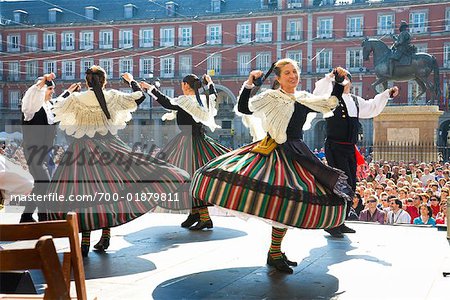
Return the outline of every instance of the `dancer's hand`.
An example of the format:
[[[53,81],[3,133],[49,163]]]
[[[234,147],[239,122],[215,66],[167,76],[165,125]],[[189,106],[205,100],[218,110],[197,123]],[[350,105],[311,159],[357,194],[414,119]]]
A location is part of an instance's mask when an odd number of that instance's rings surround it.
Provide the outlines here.
[[[81,83],[79,82],[77,83],[75,83],[71,84],[67,90],[71,93],[75,92],[79,92],[81,89]]]
[[[134,79],[132,74],[126,72],[126,73],[121,74],[121,77],[126,81],[129,83],[131,83]]]
[[[204,74],[203,76],[203,80],[208,84],[213,82],[211,77],[207,74]]]
[[[389,94],[390,98],[396,97],[399,93],[399,90],[397,86],[393,86],[393,87],[389,89]]]
[[[155,87],[154,85],[150,84],[149,83],[145,81],[141,81],[140,84],[141,88],[144,90],[150,91],[154,89]]]
[[[250,72],[247,82],[250,85],[252,85],[256,79],[264,75],[264,73],[260,70],[254,70]]]

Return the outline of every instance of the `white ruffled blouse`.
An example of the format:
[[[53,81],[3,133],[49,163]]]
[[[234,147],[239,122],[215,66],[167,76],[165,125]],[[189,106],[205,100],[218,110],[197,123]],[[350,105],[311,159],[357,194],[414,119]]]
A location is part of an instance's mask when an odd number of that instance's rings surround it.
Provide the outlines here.
[[[103,91],[105,97],[107,108],[110,113],[111,119],[107,119],[93,91],[89,90],[80,93],[76,92],[65,98],[59,97],[54,105],[53,110],[55,117],[54,121],[59,123],[60,128],[68,134],[76,138],[80,138],[84,136],[92,137],[97,133],[104,135],[109,133],[116,135],[118,130],[125,128],[126,124],[132,117],[131,113],[137,109],[137,105],[135,101],[144,95],[140,90],[132,93],[126,93],[112,89]]]

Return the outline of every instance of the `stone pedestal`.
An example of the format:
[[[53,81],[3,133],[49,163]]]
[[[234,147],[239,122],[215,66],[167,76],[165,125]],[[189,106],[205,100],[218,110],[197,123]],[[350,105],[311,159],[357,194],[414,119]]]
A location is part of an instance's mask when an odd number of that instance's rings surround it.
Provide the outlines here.
[[[374,126],[374,160],[380,160],[429,161],[434,161],[438,160],[438,155],[436,145],[436,131],[438,127],[438,118],[444,113],[436,106],[387,106],[380,115],[375,118],[373,122]]]

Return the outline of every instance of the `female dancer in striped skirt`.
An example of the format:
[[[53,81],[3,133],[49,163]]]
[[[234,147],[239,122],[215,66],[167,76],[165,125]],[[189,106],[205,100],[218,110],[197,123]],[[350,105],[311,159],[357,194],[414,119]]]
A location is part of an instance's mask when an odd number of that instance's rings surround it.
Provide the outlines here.
[[[297,266],[295,262],[289,261],[281,250],[281,243],[288,227],[309,228],[330,228],[342,223],[345,217],[346,200],[350,199],[346,193],[352,191],[346,183],[346,177],[342,171],[328,167],[319,161],[302,140],[303,127],[307,121],[307,114],[314,111],[329,113],[337,104],[337,98],[318,98],[306,92],[295,91],[299,81],[299,69],[297,63],[290,59],[281,59],[275,65],[276,82],[281,88],[268,90],[250,98],[254,80],[262,76],[262,71],[252,71],[239,96],[238,109],[241,113],[254,115],[261,118],[263,127],[268,134],[262,141],[247,145],[219,157],[213,160],[194,173],[191,191],[194,197],[233,211],[262,218],[272,223],[272,240],[267,259],[267,264],[282,272],[294,273],[290,266]]]
[[[80,228],[82,232],[82,256],[88,256],[90,240],[90,231],[103,228],[102,237],[94,247],[98,250],[104,250],[108,248],[110,240],[110,227],[117,226],[132,220],[149,211],[157,206],[157,200],[152,193],[160,195],[175,193],[184,182],[189,182],[189,176],[187,172],[165,162],[152,158],[151,161],[140,153],[136,153],[116,136],[118,130],[123,129],[132,117],[131,113],[146,99],[138,84],[129,73],[122,74],[123,79],[127,81],[133,89],[134,93],[125,93],[114,90],[104,90],[106,82],[106,73],[101,67],[93,66],[86,71],[86,80],[89,90],[79,93],[73,93],[65,99],[58,99],[53,109],[55,121],[60,122],[60,128],[75,138],[63,155],[47,192],[63,196],[66,201],[55,207],[50,207],[49,219],[62,219],[67,211],[75,210],[78,214]]]
[[[195,74],[191,74],[184,77],[181,86],[184,95],[171,99],[160,93],[154,86],[144,82],[141,83],[142,88],[153,94],[158,102],[165,108],[174,111],[163,116],[163,120],[176,119],[181,132],[164,147],[161,152],[167,161],[172,164],[186,170],[191,174],[200,167],[212,159],[231,150],[223,146],[213,139],[205,134],[204,125],[208,127],[213,131],[219,127],[214,120],[214,116],[218,113],[215,107],[216,91],[212,79],[206,73],[203,77],[208,85],[208,93],[206,97],[199,94],[199,89],[203,86],[200,80]],[[210,218],[207,205],[206,203],[190,196],[189,187],[186,185],[183,197],[177,202],[162,202],[164,208],[173,209],[181,209],[192,208],[188,218],[180,225],[191,230],[201,230],[205,228],[212,228],[213,224]]]

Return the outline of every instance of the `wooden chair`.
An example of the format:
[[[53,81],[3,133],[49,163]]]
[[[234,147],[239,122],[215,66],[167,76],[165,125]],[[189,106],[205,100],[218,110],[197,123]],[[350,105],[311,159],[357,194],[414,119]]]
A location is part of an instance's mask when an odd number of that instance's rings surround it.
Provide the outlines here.
[[[45,235],[50,235],[54,238],[68,238],[70,245],[70,252],[65,252],[63,258],[63,263],[62,268],[67,289],[70,291],[70,282],[72,270],[75,284],[77,299],[80,300],[86,300],[87,296],[85,282],[85,275],[80,246],[79,231],[77,217],[75,213],[71,212],[67,214],[66,220],[49,221],[33,223],[9,224],[0,224],[0,241],[10,241],[33,240],[38,239]]]
[[[51,236],[44,236],[39,239],[34,248],[20,249],[9,249],[0,251],[0,271],[12,271],[32,269],[41,269],[43,273],[47,285],[43,299],[70,299],[69,292],[64,277],[61,265]],[[28,295],[1,295],[0,299],[27,299]],[[30,295],[30,299],[36,299],[36,295]]]

